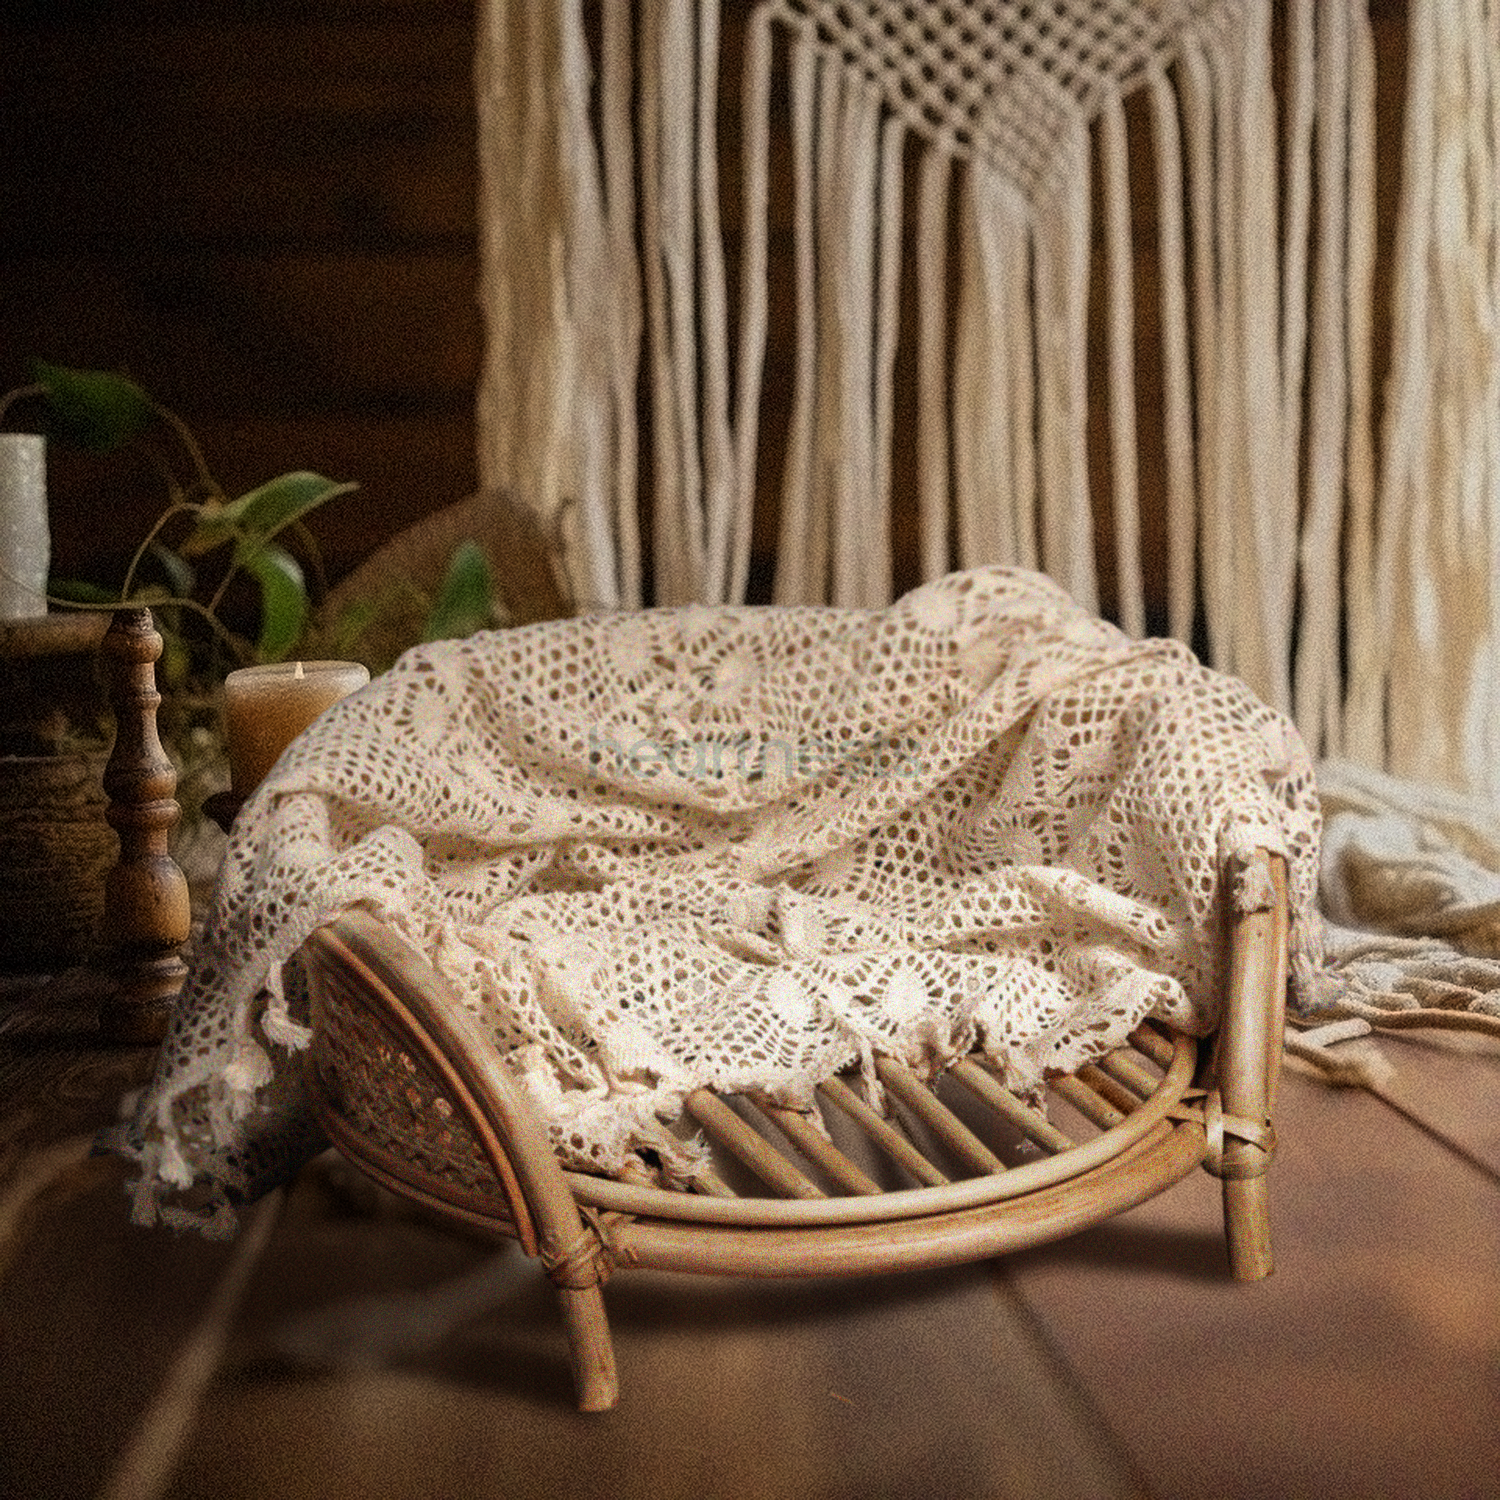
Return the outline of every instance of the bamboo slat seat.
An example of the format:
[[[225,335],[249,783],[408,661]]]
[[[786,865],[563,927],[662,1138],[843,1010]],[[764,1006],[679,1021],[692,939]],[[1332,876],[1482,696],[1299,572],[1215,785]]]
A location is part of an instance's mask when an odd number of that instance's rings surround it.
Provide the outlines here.
[[[982,1057],[973,1054],[928,1083],[891,1059],[878,1060],[886,1109],[876,1110],[849,1077],[828,1078],[818,1089],[823,1125],[759,1096],[721,1098],[703,1089],[689,1097],[686,1112],[714,1144],[715,1167],[688,1192],[562,1170],[535,1115],[492,1045],[424,959],[366,912],[352,910],[316,931],[302,949],[314,1010],[307,1076],[319,1118],[342,1154],[377,1182],[457,1221],[514,1238],[553,1277],[568,1324],[580,1409],[605,1410],[616,1401],[618,1385],[600,1288],[612,1271],[632,1267],[756,1277],[860,1275],[952,1265],[1056,1240],[1129,1208],[1174,1184],[1200,1163],[1223,1178],[1228,1263],[1236,1279],[1256,1279],[1272,1270],[1264,1176],[1274,1145],[1271,1124],[1287,975],[1287,890],[1281,859],[1261,854],[1278,899],[1271,910],[1230,916],[1222,1026],[1207,1046],[1148,1022],[1131,1034],[1128,1046],[1048,1084],[1045,1113],[1007,1091]]]

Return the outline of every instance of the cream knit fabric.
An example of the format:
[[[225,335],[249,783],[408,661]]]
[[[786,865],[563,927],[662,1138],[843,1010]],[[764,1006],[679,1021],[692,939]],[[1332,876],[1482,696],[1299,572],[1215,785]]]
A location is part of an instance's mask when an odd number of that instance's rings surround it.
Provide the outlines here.
[[[1305,1001],[1314,982],[1317,807],[1309,764],[1289,723],[1170,641],[1133,642],[1035,574],[986,568],[942,579],[881,610],[693,606],[555,622],[418,648],[302,736],[240,816],[190,982],[132,1133],[148,1216],[162,1191],[198,1182],[239,1194],[278,1172],[306,1140],[297,1055],[307,1040],[293,956],[312,928],[355,903],[374,911],[449,978],[533,1100],[566,1167],[612,1172],[649,1147],[669,1182],[691,1177],[695,1152],[662,1132],[694,1087],[757,1088],[804,1105],[817,1079],[885,1052],[930,1073],[978,1043],[1021,1092],[1112,1048],[1146,1015],[1199,1034],[1216,1024],[1221,926],[1227,908],[1260,904],[1268,894],[1234,874],[1257,845],[1283,852],[1291,863],[1295,978]]]

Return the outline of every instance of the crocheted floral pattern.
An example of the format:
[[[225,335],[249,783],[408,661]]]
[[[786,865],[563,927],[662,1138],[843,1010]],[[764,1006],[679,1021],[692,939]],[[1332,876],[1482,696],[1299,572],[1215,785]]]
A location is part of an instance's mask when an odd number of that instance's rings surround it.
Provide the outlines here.
[[[613,1173],[644,1149],[669,1183],[690,1175],[695,1153],[663,1129],[692,1088],[761,1089],[796,1105],[830,1072],[889,1053],[929,1073],[978,1043],[1020,1093],[1114,1048],[1147,1015],[1201,1035],[1216,1023],[1218,940],[1228,904],[1259,899],[1220,876],[1259,845],[1285,853],[1291,865],[1297,976],[1310,976],[1318,814],[1311,769],[1291,725],[1172,641],[1136,641],[1083,612],[1042,576],[991,567],[946,577],[882,609],[690,607],[566,620],[421,647],[321,719],[293,745],[239,817],[191,979],[136,1124],[147,1214],[159,1187],[205,1178],[242,1189],[258,1138],[299,1120],[298,1051],[307,1039],[293,955],[314,927],[355,903],[374,911],[433,961],[530,1094],[566,1166]]]

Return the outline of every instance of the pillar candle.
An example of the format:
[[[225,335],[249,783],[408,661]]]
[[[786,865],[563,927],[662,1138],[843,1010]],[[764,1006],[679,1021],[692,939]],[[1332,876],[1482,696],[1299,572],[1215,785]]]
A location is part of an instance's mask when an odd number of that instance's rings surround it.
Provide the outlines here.
[[[255,666],[230,673],[225,682],[224,712],[233,794],[243,801],[264,779],[287,746],[333,704],[369,682],[369,671],[359,663],[335,661],[313,661]]]
[[[45,439],[38,434],[0,433],[0,620],[20,620],[47,614],[46,589],[50,559],[50,546],[45,475]]]

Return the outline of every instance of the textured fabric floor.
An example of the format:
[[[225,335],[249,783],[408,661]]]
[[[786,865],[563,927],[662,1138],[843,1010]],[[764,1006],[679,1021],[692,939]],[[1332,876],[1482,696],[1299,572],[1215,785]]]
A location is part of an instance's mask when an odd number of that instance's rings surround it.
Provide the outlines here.
[[[1500,1492],[1500,1047],[1440,1039],[1382,1041],[1398,1072],[1384,1099],[1333,1090],[1290,1069],[1284,1077],[1273,1206],[1279,1274],[1259,1286],[1230,1283],[1222,1266],[1217,1183],[1203,1174],[1090,1234],[993,1265],[876,1281],[741,1284],[624,1272],[607,1289],[623,1392],[617,1411],[589,1418],[573,1412],[563,1337],[545,1280],[522,1256],[440,1228],[373,1190],[330,1157],[313,1164],[289,1191],[248,1210],[232,1245],[129,1226],[122,1165],[86,1156],[88,1134],[143,1077],[150,1057],[93,1047],[79,990],[0,997],[0,1495],[141,1500],[278,1496],[425,1497],[828,1497],[977,1497],[1321,1497],[1477,1500]]]

